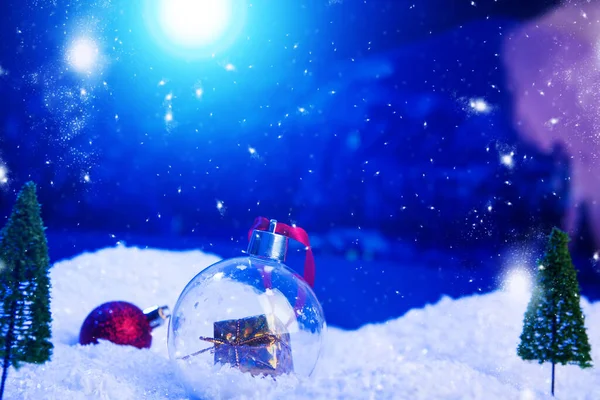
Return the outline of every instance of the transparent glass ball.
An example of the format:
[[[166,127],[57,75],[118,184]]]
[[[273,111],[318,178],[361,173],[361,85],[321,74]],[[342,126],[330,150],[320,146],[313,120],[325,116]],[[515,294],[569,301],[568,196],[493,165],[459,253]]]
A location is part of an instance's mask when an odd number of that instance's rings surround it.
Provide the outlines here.
[[[219,374],[230,374],[224,381],[232,385],[236,375],[246,380],[250,376],[271,375],[278,379],[283,375],[310,376],[317,364],[323,345],[323,336],[326,326],[323,310],[310,286],[283,263],[271,259],[250,256],[223,260],[211,265],[193,278],[182,292],[174,308],[169,322],[168,339],[169,355],[188,391],[202,393],[203,388]],[[270,277],[270,284],[265,283],[265,276]],[[247,364],[257,367],[248,371]],[[221,332],[224,321],[227,328]],[[267,350],[255,350],[260,346]]]

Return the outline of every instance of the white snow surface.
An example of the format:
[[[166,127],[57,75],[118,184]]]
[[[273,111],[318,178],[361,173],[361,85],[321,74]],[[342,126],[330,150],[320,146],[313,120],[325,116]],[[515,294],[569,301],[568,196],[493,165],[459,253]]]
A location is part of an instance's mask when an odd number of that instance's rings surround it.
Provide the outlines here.
[[[550,365],[523,361],[515,354],[528,298],[501,291],[458,299],[443,298],[436,304],[412,310],[400,318],[383,323],[365,326],[355,331],[344,331],[330,327],[327,333],[325,350],[316,373],[307,379],[292,378],[282,379],[256,378],[229,368],[204,371],[202,393],[205,399],[451,399],[505,399],[528,400],[549,398]],[[79,346],[77,340],[81,323],[92,309],[104,302],[114,300],[130,301],[142,308],[166,304],[172,309],[185,284],[201,270],[220,258],[197,251],[181,252],[119,247],[84,254],[55,264],[51,271],[54,355],[52,361],[44,365],[25,365],[17,371],[10,369],[4,399],[115,399],[189,399],[168,358],[166,342],[167,326],[154,329],[152,349],[142,350],[103,342],[95,346]],[[600,399],[600,375],[596,368],[583,370],[575,366],[557,366],[556,399]],[[582,299],[594,360],[600,360],[600,303],[590,303]]]

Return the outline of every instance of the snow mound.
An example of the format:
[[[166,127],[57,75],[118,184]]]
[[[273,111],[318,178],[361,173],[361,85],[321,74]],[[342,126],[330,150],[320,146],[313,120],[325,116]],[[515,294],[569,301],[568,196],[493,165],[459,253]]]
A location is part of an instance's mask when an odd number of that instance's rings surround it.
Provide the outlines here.
[[[515,354],[527,300],[499,292],[454,300],[444,298],[436,304],[413,310],[402,317],[383,324],[366,326],[356,331],[346,331],[330,328],[326,340],[326,351],[314,376],[310,379],[283,378],[276,380],[255,378],[228,368],[205,372],[203,394],[206,399],[457,399],[509,399],[528,400],[549,398],[550,365],[523,362]],[[114,300],[130,301],[142,308],[165,304],[172,308],[183,288],[192,277],[220,258],[197,251],[175,252],[119,247],[86,254],[55,264],[52,270],[52,301],[55,353],[52,361],[42,366],[26,365],[17,371],[10,370],[5,399],[109,399],[113,400],[146,399],[188,399],[168,359],[166,343],[167,326],[155,329],[152,348],[145,351],[104,342],[96,346],[79,346],[77,340],[81,324],[90,311],[103,302]],[[600,399],[600,375],[596,369],[582,370],[574,366],[558,366],[557,371],[556,399]],[[600,360],[600,305],[582,301],[594,360]]]

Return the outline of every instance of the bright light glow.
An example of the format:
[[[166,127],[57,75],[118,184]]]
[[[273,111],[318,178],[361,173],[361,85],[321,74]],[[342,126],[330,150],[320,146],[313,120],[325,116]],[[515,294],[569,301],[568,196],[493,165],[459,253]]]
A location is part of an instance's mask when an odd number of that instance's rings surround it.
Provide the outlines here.
[[[203,91],[201,88],[197,88],[195,92],[197,98],[198,98],[202,97]]]
[[[501,156],[501,163],[507,167],[509,167],[509,168],[514,166],[514,158],[513,160],[514,153],[511,152],[510,154],[506,154]]]
[[[170,111],[166,113],[165,117],[165,121],[168,122],[172,122],[173,120],[173,115]]]
[[[0,184],[6,184],[8,181],[8,171],[6,167],[2,165],[0,165]]]
[[[97,62],[99,51],[95,42],[88,38],[80,38],[72,42],[67,52],[67,61],[76,71],[86,73],[91,73],[93,68]]]
[[[520,299],[528,299],[530,295],[531,291],[531,279],[530,274],[526,271],[522,269],[513,269],[507,274],[505,279],[503,283],[503,290],[508,293],[513,297]]]
[[[160,0],[159,10],[160,22],[164,34],[168,36],[173,43],[185,47],[198,47],[212,44],[224,34],[228,27],[231,17],[234,0]]]
[[[219,213],[223,216],[224,216],[226,212],[226,208],[224,204],[221,200],[217,200],[217,209]]]
[[[486,101],[482,99],[472,99],[470,102],[470,106],[477,112],[484,113],[490,111],[490,108]]]

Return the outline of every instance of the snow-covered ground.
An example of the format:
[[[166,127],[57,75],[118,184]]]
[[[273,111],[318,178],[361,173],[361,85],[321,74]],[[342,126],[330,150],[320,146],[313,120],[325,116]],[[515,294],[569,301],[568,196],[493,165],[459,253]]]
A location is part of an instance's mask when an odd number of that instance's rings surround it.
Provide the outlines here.
[[[523,362],[515,355],[527,298],[521,293],[499,291],[493,293],[454,300],[444,298],[436,304],[413,310],[402,317],[383,324],[366,326],[356,331],[344,331],[329,327],[325,350],[315,376],[309,379],[259,379],[229,369],[202,377],[204,394],[207,399],[430,399],[507,399],[528,400],[549,398],[550,366]],[[98,345],[81,347],[77,343],[80,326],[87,314],[101,303],[112,300],[130,301],[142,308],[165,304],[172,308],[185,284],[201,270],[220,258],[197,251],[175,252],[118,247],[81,255],[73,259],[57,263],[52,270],[54,356],[51,362],[42,366],[27,365],[16,371],[10,370],[5,399],[112,399],[188,399],[168,359],[166,344],[167,326],[155,329],[152,348],[145,351],[104,342]],[[557,371],[556,399],[600,399],[600,373],[595,369],[583,370],[573,366],[558,366]],[[600,304],[583,301],[593,360],[600,360]]]

